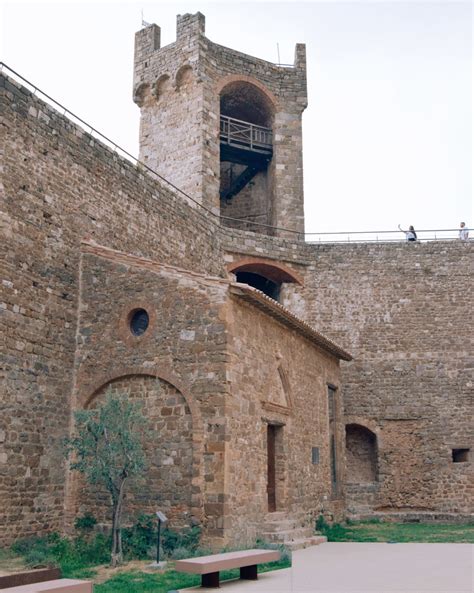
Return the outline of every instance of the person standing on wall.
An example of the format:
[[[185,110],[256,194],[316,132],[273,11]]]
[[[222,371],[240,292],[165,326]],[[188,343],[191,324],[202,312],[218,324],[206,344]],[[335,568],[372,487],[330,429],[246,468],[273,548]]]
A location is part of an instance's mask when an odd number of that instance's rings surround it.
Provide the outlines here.
[[[470,229],[466,228],[465,222],[461,222],[460,224],[459,235],[459,239],[463,241],[467,241],[469,238],[469,230]]]
[[[404,231],[399,224],[398,227],[404,234],[405,232],[406,240],[409,241],[417,241],[417,235],[413,226],[411,224],[408,231]]]

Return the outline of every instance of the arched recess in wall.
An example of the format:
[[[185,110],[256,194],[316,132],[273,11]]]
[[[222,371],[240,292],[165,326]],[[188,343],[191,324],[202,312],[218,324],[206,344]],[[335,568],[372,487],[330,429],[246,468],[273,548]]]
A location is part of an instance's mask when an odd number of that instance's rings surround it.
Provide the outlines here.
[[[176,74],[175,79],[175,86],[176,90],[185,90],[192,85],[194,78],[194,74],[193,70],[191,66],[186,64],[179,68]]]
[[[171,90],[171,77],[167,74],[162,74],[157,80],[154,86],[154,94],[156,99],[158,100]]]
[[[148,83],[140,83],[134,91],[134,95],[133,99],[136,104],[141,108],[148,102],[149,102],[152,97],[150,86]]]
[[[170,377],[162,378],[158,374],[138,373],[113,376],[82,401],[84,408],[95,407],[108,392],[127,394],[132,400],[140,402],[151,426],[150,436],[146,442],[147,467],[142,480],[127,492],[124,511],[124,519],[132,518],[141,513],[154,513],[158,507],[169,516],[171,524],[178,526],[188,525],[191,516],[202,521],[202,456],[203,428],[200,414],[197,404],[186,391],[170,381]],[[108,497],[105,491],[85,485],[81,477],[74,473],[69,496],[69,515],[91,513],[101,522],[110,523]]]
[[[262,260],[248,258],[248,259],[232,263],[227,266],[228,271],[235,274],[237,282],[245,283],[256,288],[275,300],[280,302],[282,285],[285,283],[294,283],[299,285],[303,284],[302,280],[299,275],[287,267],[281,264],[272,263]]]
[[[220,200],[222,221],[224,225],[265,233],[269,233],[272,222],[273,192],[273,130],[276,101],[274,97],[263,84],[249,77],[239,77],[233,76],[223,80],[218,87],[220,111]]]
[[[362,425],[358,424],[346,424],[346,482],[349,484],[372,484],[378,481],[378,452],[377,435],[369,429]]]

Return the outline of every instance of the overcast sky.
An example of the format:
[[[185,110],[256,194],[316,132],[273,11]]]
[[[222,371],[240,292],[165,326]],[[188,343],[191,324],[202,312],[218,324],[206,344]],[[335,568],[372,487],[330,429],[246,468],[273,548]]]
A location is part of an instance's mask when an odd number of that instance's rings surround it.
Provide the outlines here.
[[[309,105],[303,118],[306,231],[311,232],[391,229],[412,224],[417,228],[456,228],[462,219],[473,226],[472,169],[472,5],[470,1],[418,2],[414,1],[326,2],[146,2],[30,2],[2,0],[1,60],[132,153],[137,155],[139,109],[132,101],[133,34],[141,25],[141,9],[147,22],[162,26],[162,46],[175,40],[176,14],[200,11],[206,15],[206,35],[212,41],[273,62],[278,62],[277,42],[282,63],[293,63],[295,43],[307,44]]]

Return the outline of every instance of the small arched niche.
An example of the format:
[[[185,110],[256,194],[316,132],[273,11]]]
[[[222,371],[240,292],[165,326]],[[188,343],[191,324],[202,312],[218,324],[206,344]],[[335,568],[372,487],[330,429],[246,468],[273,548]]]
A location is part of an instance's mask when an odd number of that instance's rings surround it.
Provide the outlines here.
[[[162,74],[157,80],[154,88],[154,92],[156,99],[160,99],[164,95],[171,89],[171,80],[169,74]]]
[[[378,479],[378,453],[377,438],[376,434],[364,426],[357,424],[348,424],[346,427],[346,482],[349,484],[374,484]]]
[[[133,99],[136,104],[141,108],[151,100],[152,96],[150,86],[148,83],[141,83],[135,88]]]
[[[247,80],[232,80],[220,90],[220,198],[222,223],[227,226],[271,234],[273,191],[272,171],[273,143],[273,126],[275,107],[270,94]]]
[[[189,65],[184,65],[180,67],[176,74],[175,81],[175,85],[177,90],[184,90],[191,86],[194,79],[194,75],[192,67]]]

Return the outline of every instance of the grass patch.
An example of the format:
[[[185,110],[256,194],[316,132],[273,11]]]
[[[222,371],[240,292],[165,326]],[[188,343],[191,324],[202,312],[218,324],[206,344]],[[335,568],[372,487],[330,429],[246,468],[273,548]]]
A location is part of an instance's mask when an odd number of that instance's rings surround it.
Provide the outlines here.
[[[200,584],[201,580],[201,576],[179,573],[171,569],[161,573],[147,573],[139,571],[122,572],[101,584],[94,585],[94,593],[129,593],[132,591],[135,593],[166,593],[171,590],[180,589],[196,586]],[[291,567],[291,561],[287,558],[281,561],[259,565],[258,572],[260,573]],[[239,569],[223,571],[220,574],[221,581],[238,578],[239,576]]]
[[[349,522],[345,524],[323,525],[318,525],[319,530],[328,537],[328,542],[377,542],[416,543],[474,543],[474,524],[447,524],[425,523],[396,523],[376,521],[362,521],[360,522]]]

